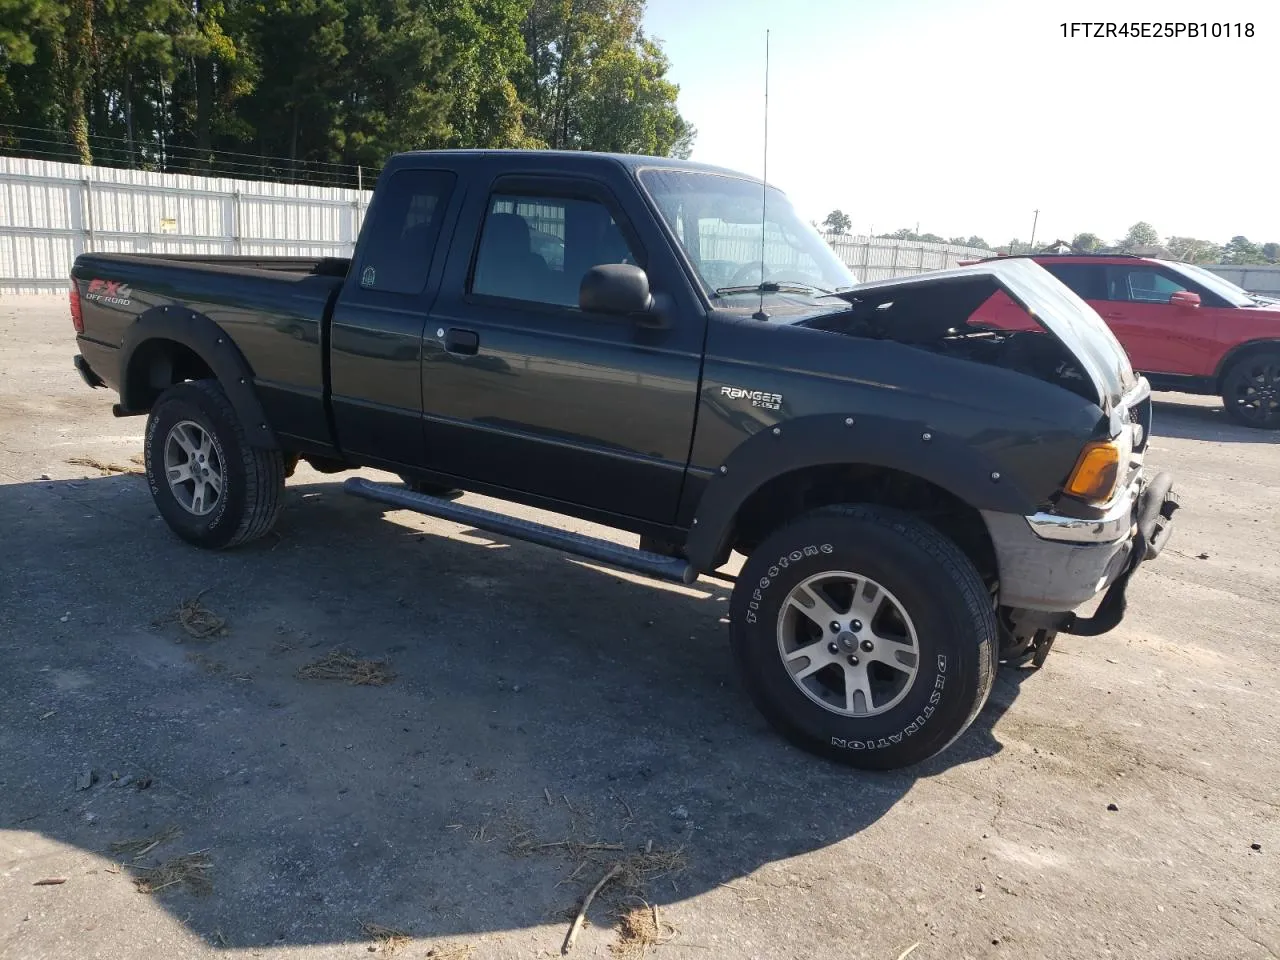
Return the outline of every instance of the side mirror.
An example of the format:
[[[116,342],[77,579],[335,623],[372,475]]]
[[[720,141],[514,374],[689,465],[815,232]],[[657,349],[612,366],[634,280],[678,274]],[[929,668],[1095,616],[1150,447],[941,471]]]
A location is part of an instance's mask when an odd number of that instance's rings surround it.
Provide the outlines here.
[[[580,286],[579,305],[583,311],[625,317],[632,317],[646,313],[652,308],[653,302],[647,274],[637,266],[629,264],[603,264],[591,268],[584,276]]]
[[[1201,305],[1201,299],[1198,293],[1190,291],[1177,291],[1172,294],[1169,302],[1173,305],[1185,308],[1199,308]]]

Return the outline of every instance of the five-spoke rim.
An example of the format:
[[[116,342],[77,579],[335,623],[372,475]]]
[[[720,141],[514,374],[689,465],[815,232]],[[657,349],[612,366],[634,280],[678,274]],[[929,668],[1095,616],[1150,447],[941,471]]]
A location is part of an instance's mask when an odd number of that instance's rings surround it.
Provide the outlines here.
[[[1246,365],[1234,379],[1234,393],[1233,400],[1242,416],[1251,421],[1265,422],[1280,415],[1280,364],[1271,358],[1258,358],[1257,360],[1245,361]]]
[[[171,428],[166,438],[164,448],[164,463],[165,475],[174,498],[187,511],[196,516],[206,516],[214,510],[220,501],[223,488],[223,467],[210,434],[194,421],[181,421]]]
[[[790,591],[779,614],[777,630],[778,651],[793,681],[804,694],[824,708],[841,716],[866,717],[878,715],[896,706],[910,690],[918,672],[920,654],[916,630],[902,603],[879,583],[857,573],[834,570],[809,577]]]

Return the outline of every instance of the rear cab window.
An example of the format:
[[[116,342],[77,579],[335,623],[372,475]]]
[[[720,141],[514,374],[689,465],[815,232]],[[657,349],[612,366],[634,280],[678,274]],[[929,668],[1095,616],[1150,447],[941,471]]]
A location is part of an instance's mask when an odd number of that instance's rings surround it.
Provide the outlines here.
[[[397,172],[384,184],[380,183],[366,223],[363,228],[360,256],[355,268],[358,287],[362,290],[407,295],[419,295],[424,288],[456,177],[448,171],[408,169]]]

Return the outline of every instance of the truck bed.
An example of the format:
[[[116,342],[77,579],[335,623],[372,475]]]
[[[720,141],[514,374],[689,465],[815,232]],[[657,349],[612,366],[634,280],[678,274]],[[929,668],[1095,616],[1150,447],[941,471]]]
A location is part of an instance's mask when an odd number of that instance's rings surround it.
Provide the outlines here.
[[[236,270],[250,270],[333,277],[345,277],[352,261],[348,258],[321,257],[251,256],[184,254],[121,254],[105,255],[114,258],[156,263],[166,261],[184,265],[221,267]]]
[[[138,318],[162,309],[190,310],[213,320],[231,339],[246,360],[263,407],[279,435],[296,439],[295,446],[326,450],[332,442],[324,409],[324,325],[351,263],[345,258],[251,257],[93,253],[79,257],[73,275],[81,293],[84,331],[78,338],[80,350],[97,376],[113,389],[121,389],[126,408],[137,401],[124,384],[125,336]],[[103,297],[93,284],[107,278],[120,284]]]

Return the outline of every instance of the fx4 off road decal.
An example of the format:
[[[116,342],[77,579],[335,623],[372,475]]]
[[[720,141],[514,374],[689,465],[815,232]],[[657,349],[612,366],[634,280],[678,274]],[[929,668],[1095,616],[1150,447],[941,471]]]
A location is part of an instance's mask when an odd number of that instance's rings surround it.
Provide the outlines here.
[[[120,306],[127,306],[131,304],[132,291],[130,286],[120,281],[96,279],[90,279],[84,299]]]
[[[747,399],[754,406],[772,410],[779,410],[783,401],[782,394],[729,386],[722,386],[720,390],[721,395],[733,399]]]

